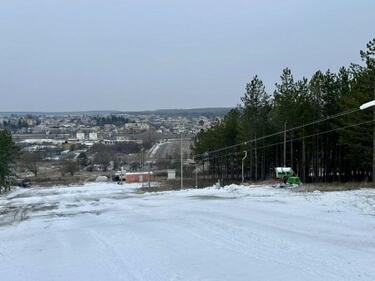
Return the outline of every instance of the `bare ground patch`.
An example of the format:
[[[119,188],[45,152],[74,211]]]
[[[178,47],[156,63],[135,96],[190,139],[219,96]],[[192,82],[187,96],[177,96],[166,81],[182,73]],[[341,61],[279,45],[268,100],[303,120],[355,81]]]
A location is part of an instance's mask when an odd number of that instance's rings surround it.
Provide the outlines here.
[[[19,223],[26,220],[30,218],[31,214],[34,213],[43,212],[53,210],[58,208],[58,203],[52,203],[54,204],[46,203],[37,203],[33,204],[29,204],[24,206],[20,206],[8,205],[1,209],[0,216],[0,226],[2,226],[12,224]]]
[[[193,195],[188,197],[192,198],[190,199],[205,200],[231,200],[239,198],[234,196],[228,197],[219,196],[213,195]]]

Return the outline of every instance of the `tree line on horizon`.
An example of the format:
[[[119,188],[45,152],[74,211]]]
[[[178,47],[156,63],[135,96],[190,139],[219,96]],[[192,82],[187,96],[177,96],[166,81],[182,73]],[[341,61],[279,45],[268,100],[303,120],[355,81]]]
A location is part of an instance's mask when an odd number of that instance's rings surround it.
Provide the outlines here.
[[[200,132],[196,137],[192,148],[197,160],[203,163],[209,162],[205,171],[218,176],[235,178],[239,177],[241,161],[245,150],[250,154],[246,159],[246,178],[252,180],[266,179],[270,177],[274,167],[283,166],[283,133],[267,138],[261,137],[293,128],[345,112],[343,116],[303,127],[299,130],[287,131],[287,160],[285,164],[292,167],[305,181],[333,181],[370,180],[373,173],[374,110],[357,110],[360,105],[375,99],[375,37],[360,54],[363,64],[352,64],[347,67],[341,67],[337,72],[317,70],[310,78],[295,79],[290,68],[284,68],[271,96],[263,82],[256,74],[247,85],[245,93],[241,98],[241,104],[231,110],[220,123],[209,129]]]

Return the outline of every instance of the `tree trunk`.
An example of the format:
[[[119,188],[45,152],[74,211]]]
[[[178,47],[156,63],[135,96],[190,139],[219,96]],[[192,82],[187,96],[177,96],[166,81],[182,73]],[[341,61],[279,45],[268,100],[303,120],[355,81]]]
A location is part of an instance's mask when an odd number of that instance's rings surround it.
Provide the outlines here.
[[[264,148],[262,151],[262,157],[261,172],[261,179],[264,180],[265,178],[265,167],[264,160],[265,162]]]
[[[252,147],[250,147],[250,170],[249,168],[250,175],[249,173],[250,181],[254,180],[253,179],[253,154]]]
[[[257,148],[255,143],[255,181],[259,180],[258,179],[258,167],[257,152]]]
[[[302,177],[304,182],[306,182],[306,159],[305,144],[305,140],[303,137],[302,150],[302,167],[303,175]]]

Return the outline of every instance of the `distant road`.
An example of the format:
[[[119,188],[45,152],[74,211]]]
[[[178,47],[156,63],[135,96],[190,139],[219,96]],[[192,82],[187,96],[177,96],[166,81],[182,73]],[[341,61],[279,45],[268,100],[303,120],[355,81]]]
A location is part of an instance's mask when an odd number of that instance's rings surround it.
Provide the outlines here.
[[[154,160],[159,159],[164,159],[168,157],[172,157],[177,158],[180,154],[180,147],[181,143],[180,139],[170,139],[166,141],[155,145],[154,146],[150,151],[149,155],[148,155],[150,159]],[[183,144],[183,149],[184,153],[186,153],[190,154],[191,150],[191,146],[193,142],[191,139],[183,139],[182,146]]]

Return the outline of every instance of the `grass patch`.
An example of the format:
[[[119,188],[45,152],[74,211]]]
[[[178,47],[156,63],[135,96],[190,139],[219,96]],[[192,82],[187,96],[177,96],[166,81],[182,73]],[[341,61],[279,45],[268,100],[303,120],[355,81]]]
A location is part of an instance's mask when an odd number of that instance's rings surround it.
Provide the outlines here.
[[[316,183],[304,184],[296,188],[295,187],[295,191],[300,192],[312,192],[316,191],[327,192],[342,191],[357,190],[363,188],[375,188],[374,184],[367,182],[352,182],[348,183]]]

